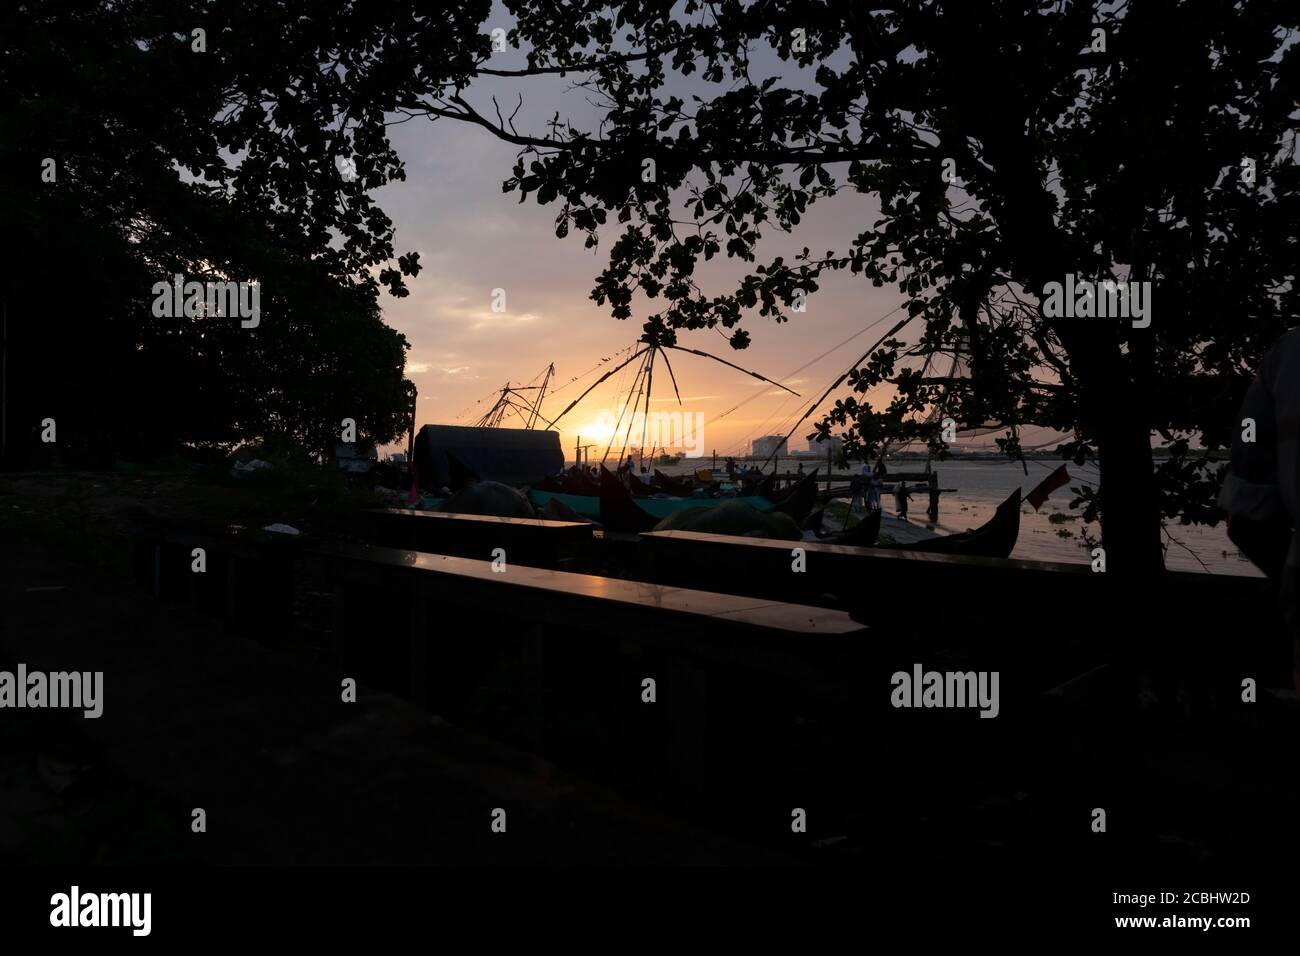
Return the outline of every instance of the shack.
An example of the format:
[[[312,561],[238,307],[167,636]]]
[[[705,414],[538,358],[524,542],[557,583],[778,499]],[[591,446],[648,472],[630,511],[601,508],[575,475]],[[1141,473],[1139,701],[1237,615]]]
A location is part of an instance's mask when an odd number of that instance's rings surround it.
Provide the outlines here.
[[[529,483],[563,471],[564,459],[558,432],[538,429],[516,429],[429,424],[421,427],[415,439],[414,460],[422,487],[432,490],[454,484],[449,456],[481,480],[491,480],[513,485]]]

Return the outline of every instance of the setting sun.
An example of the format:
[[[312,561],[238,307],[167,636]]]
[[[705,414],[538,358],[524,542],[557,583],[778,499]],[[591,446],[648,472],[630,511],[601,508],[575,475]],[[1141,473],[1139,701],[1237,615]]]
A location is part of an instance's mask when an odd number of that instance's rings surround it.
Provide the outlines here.
[[[599,442],[607,442],[614,436],[614,427],[607,422],[590,422],[573,430],[574,435],[584,440],[588,439]]]

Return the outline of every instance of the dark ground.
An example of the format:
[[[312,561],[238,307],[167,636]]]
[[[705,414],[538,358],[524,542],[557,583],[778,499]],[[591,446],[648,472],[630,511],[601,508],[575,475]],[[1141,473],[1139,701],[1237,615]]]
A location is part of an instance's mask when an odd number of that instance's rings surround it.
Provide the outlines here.
[[[3,496],[5,609],[0,668],[22,661],[32,669],[104,670],[104,716],[94,721],[60,711],[7,710],[0,726],[0,864],[355,863],[506,864],[774,862],[780,854],[751,849],[634,806],[533,756],[464,732],[389,695],[363,688],[355,705],[340,703],[341,673],[317,662],[320,645],[309,631],[275,651],[229,633],[185,608],[160,606],[127,579],[125,529],[141,509],[171,517],[225,518],[256,511],[243,489],[196,484],[184,475],[7,478]],[[508,806],[510,839],[493,838],[487,824],[492,809]],[[209,833],[190,833],[192,808],[207,810]],[[286,519],[304,526],[330,527],[305,508]]]
[[[809,780],[825,788],[827,813],[805,837],[753,832],[744,806],[723,820],[715,803],[695,814],[622,789],[599,756],[574,752],[555,762],[479,736],[365,686],[356,705],[339,703],[340,671],[331,663],[327,595],[300,583],[294,632],[272,649],[231,633],[186,607],[161,605],[131,582],[127,531],[145,515],[224,523],[286,522],[326,541],[356,534],[352,511],[377,502],[371,494],[285,481],[253,488],[180,470],[170,473],[38,475],[0,477],[0,525],[4,604],[0,666],[106,671],[105,717],[90,721],[61,712],[5,711],[0,722],[0,865],[417,863],[434,865],[553,864],[811,864],[969,881],[970,893],[992,885],[1024,893],[1038,893],[1043,872],[1089,886],[1095,906],[1150,874],[1169,889],[1268,887],[1275,867],[1293,867],[1297,842],[1293,818],[1299,796],[1293,758],[1300,720],[1294,692],[1261,686],[1260,703],[1244,708],[1234,696],[1235,673],[1211,689],[1129,672],[1095,698],[1073,692],[1044,698],[993,734],[976,739],[966,726],[906,723],[888,709],[874,716],[870,734],[791,730],[803,755],[770,780],[775,793]],[[496,806],[510,806],[508,841],[490,833],[485,821]],[[1108,808],[1109,833],[1091,834],[1087,820],[1094,805]],[[193,807],[207,810],[208,834],[189,832]],[[373,618],[380,628],[390,609],[378,607]]]

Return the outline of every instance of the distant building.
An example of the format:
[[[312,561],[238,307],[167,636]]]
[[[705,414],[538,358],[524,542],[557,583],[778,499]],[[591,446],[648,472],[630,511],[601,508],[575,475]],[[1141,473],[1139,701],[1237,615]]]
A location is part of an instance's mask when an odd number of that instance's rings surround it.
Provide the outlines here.
[[[812,439],[808,441],[808,452],[822,458],[826,457],[828,451],[838,456],[843,444],[843,439],[838,436],[830,436],[826,439]]]
[[[774,456],[781,457],[789,455],[786,440],[781,436],[764,436],[753,441],[752,446],[752,455],[756,458],[768,458]]]

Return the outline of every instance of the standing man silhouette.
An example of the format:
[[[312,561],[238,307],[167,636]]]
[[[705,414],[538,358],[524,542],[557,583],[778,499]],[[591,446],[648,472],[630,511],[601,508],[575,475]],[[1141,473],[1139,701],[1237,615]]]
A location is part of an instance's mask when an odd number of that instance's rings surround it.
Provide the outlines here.
[[[1279,585],[1282,613],[1293,641],[1293,679],[1300,692],[1300,612],[1297,607],[1300,590],[1300,536],[1296,532],[1300,510],[1300,327],[1285,334],[1267,353],[1243,403],[1235,429],[1230,468],[1218,503],[1228,514],[1228,535],[1247,557]]]
[[[903,520],[907,520],[908,510],[908,503],[911,496],[911,492],[907,485],[906,481],[902,480],[897,485],[895,491],[895,499],[897,516]]]

